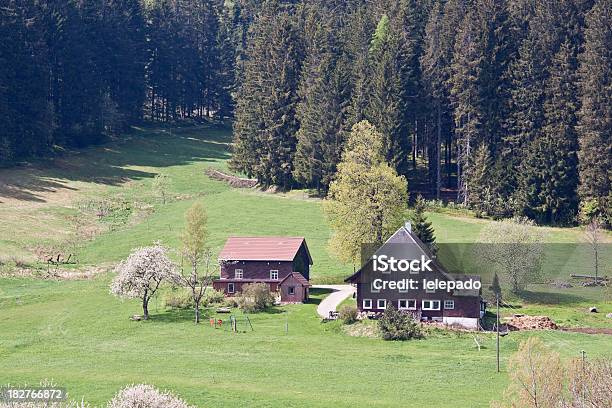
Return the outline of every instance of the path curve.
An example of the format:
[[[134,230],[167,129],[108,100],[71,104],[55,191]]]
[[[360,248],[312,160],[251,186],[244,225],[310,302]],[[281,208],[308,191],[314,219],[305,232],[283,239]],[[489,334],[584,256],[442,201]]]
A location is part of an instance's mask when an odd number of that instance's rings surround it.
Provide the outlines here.
[[[331,293],[321,301],[317,308],[317,313],[323,318],[329,318],[330,311],[336,311],[336,309],[340,303],[355,292],[355,288],[351,285],[313,285],[312,288],[323,289],[330,289],[334,291]]]

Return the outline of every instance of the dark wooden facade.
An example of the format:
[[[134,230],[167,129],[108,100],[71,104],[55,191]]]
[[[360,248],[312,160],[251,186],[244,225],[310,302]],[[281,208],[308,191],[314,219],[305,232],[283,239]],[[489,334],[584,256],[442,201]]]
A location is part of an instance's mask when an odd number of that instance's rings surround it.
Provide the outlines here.
[[[391,303],[394,308],[408,312],[424,320],[437,320],[452,324],[457,324],[476,328],[483,308],[480,290],[456,290],[449,292],[445,290],[428,291],[424,289],[422,283],[423,279],[432,280],[438,279],[443,281],[454,280],[466,280],[480,281],[479,276],[453,275],[446,272],[440,264],[435,261],[433,256],[422,242],[406,227],[402,227],[377,251],[383,254],[385,245],[405,244],[410,246],[412,253],[410,259],[416,259],[422,254],[428,259],[432,259],[431,271],[382,273],[373,270],[371,261],[367,263],[358,271],[346,280],[356,286],[357,305],[360,311],[378,313],[383,313],[387,305]],[[385,288],[377,290],[373,288],[373,281],[378,278],[389,281],[397,281],[411,278],[418,281],[418,289],[410,289],[402,290]]]
[[[217,290],[223,291],[227,296],[232,296],[242,291],[243,284],[259,282],[268,284],[271,291],[279,293],[281,302],[293,303],[307,301],[310,287],[308,282],[310,269],[312,262],[305,240],[301,238],[265,237],[234,237],[229,239],[221,253],[220,266],[220,279],[213,281],[213,287]],[[276,249],[276,243],[283,249]]]

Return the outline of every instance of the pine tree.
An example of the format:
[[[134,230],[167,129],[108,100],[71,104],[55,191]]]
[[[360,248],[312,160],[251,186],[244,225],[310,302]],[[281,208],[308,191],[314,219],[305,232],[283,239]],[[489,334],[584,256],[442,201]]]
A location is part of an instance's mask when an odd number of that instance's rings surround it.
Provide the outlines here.
[[[535,140],[528,146],[527,155],[521,167],[519,177],[519,187],[517,195],[521,200],[522,211],[531,218],[543,223],[568,223],[574,220],[578,207],[576,190],[578,182],[577,165],[577,138],[575,130],[577,106],[575,69],[576,71],[575,49],[570,42],[566,41],[552,61],[545,91],[544,113],[545,124]]]
[[[434,252],[436,251],[435,232],[430,221],[428,221],[425,211],[426,207],[423,197],[419,195],[416,200],[413,209],[411,218],[412,224],[412,232]]]
[[[483,142],[476,151],[470,171],[466,175],[467,181],[469,188],[470,208],[474,210],[477,217],[484,215],[491,215],[496,212],[495,203],[496,198],[494,185],[495,183],[493,175],[494,175],[492,160],[489,147]]]
[[[455,123],[457,139],[458,191],[458,197],[465,204],[470,203],[468,179],[463,175],[469,173],[472,163],[473,149],[484,140],[482,125],[483,121],[483,113],[481,104],[482,66],[484,57],[480,31],[477,17],[470,11],[465,15],[455,42],[455,52],[452,64],[452,78],[451,101],[453,102]]]
[[[401,54],[400,39],[396,31],[392,30],[389,18],[383,14],[372,37],[369,53],[369,64],[371,75],[368,91],[369,99],[365,111],[365,115],[368,119],[382,134],[384,138],[383,146],[384,146],[386,160],[391,163],[399,174],[407,174],[408,168],[409,147],[406,123],[406,96],[402,81],[403,59]]]
[[[336,166],[339,160],[344,136],[345,107],[343,102],[346,98],[346,87],[337,66],[337,56],[333,53],[337,43],[332,37],[333,29],[323,21],[319,12],[314,12],[309,15],[306,23],[305,36],[307,40],[306,55],[299,86],[300,102],[297,107],[296,115],[301,125],[297,133],[297,143],[293,173],[296,180],[325,194],[336,171]]]
[[[246,54],[243,82],[237,96],[236,120],[234,125],[235,149],[231,164],[233,168],[256,177],[263,186],[276,185],[286,189],[293,183],[293,159],[296,147],[296,135],[298,124],[295,113],[298,100],[297,91],[302,54],[293,19],[287,11],[283,11],[273,2],[267,2],[263,10],[255,20]]]
[[[580,56],[579,81],[579,89],[581,105],[578,130],[579,136],[579,158],[580,184],[579,189],[580,197],[583,202],[597,200],[600,214],[607,217],[607,222],[611,224],[612,216],[610,210],[612,202],[611,175],[610,163],[612,163],[612,106],[610,102],[612,98],[612,34],[610,30],[612,23],[612,6],[609,0],[598,0],[587,15],[586,22],[584,51]]]

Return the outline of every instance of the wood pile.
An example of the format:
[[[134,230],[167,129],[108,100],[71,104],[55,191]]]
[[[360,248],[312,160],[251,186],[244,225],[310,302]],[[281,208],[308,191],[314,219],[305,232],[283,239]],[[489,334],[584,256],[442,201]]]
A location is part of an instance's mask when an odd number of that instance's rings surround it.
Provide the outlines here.
[[[537,316],[519,315],[515,315],[507,320],[507,325],[509,329],[513,331],[522,330],[555,330],[559,327],[547,316]]]
[[[226,174],[212,168],[207,168],[206,173],[210,178],[228,183],[230,186],[238,188],[254,188],[257,184],[257,179],[252,179],[242,178],[235,176]]]

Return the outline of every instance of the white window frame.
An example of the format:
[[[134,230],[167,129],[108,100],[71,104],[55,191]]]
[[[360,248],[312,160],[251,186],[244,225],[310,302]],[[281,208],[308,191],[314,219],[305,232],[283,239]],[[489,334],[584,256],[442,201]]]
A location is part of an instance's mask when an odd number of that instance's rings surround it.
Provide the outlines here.
[[[370,293],[380,293],[380,289],[375,289],[373,285],[374,283],[374,282],[373,280],[370,284]]]
[[[454,304],[454,300],[444,300],[444,310],[454,310],[455,306]]]
[[[421,309],[425,311],[439,311],[440,309],[441,303],[440,305],[440,300],[435,300],[425,299],[423,300],[422,301],[422,305]],[[430,302],[430,307],[425,308],[425,302]],[[437,308],[434,308],[433,306],[434,302],[437,302]]]
[[[398,310],[416,310],[416,299],[399,299],[398,302]],[[406,307],[401,307],[399,303],[403,301],[407,302],[406,303]],[[409,306],[412,302],[413,306]]]
[[[231,283],[228,283],[227,289],[227,293],[235,293],[235,287],[234,283],[230,282]],[[230,289],[231,287],[231,291]]]
[[[270,270],[270,279],[273,280],[278,280],[279,272],[278,270]],[[275,276],[272,274],[275,274],[276,277],[272,277]]]
[[[363,299],[362,304],[362,308],[365,309],[372,309],[372,299]],[[366,305],[367,303],[367,307]]]
[[[288,294],[291,295],[295,295],[295,286],[289,286],[288,289]]]
[[[377,309],[386,309],[387,305],[387,300],[385,299],[377,299]],[[380,303],[383,302],[384,302],[384,304],[381,308]]]
[[[243,279],[243,275],[244,273],[243,269],[235,269],[234,272],[234,278],[237,279]]]

